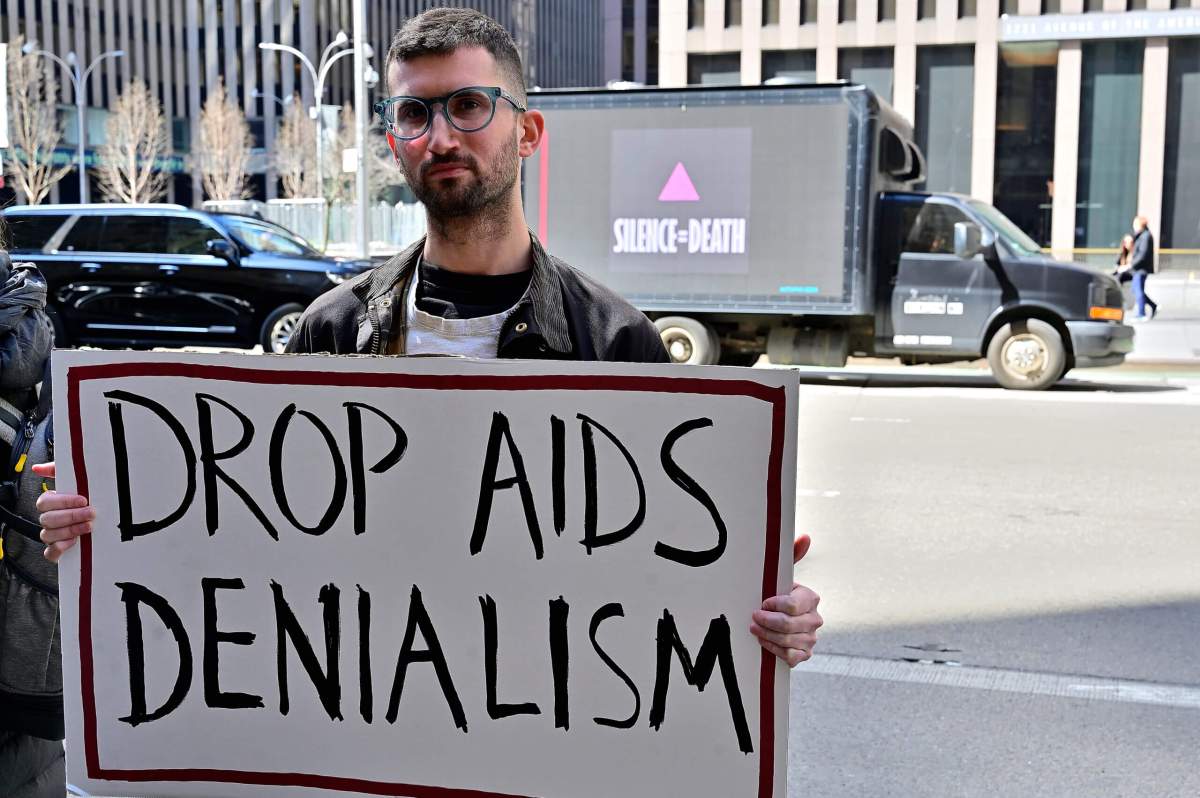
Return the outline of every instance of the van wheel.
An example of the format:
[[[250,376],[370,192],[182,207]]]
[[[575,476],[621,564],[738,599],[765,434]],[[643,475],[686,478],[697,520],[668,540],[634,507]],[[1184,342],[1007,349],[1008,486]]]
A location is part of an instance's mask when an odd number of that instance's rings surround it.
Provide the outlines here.
[[[1065,345],[1058,331],[1049,323],[1036,319],[1019,319],[1008,323],[999,329],[990,342],[987,351],[987,359],[994,377],[1005,388],[1019,390],[1043,390],[1058,381],[1066,373],[1067,361]]]
[[[57,348],[66,348],[71,345],[69,341],[63,321],[58,311],[47,304],[45,311],[52,325],[54,339],[53,346]]]
[[[296,327],[304,308],[298,303],[288,303],[275,308],[265,319],[260,332],[260,342],[265,353],[283,353]]]
[[[698,320],[687,317],[668,316],[657,319],[655,323],[671,361],[675,363],[697,365],[711,365],[717,363],[720,357],[720,347],[719,340],[714,330],[708,325]]]

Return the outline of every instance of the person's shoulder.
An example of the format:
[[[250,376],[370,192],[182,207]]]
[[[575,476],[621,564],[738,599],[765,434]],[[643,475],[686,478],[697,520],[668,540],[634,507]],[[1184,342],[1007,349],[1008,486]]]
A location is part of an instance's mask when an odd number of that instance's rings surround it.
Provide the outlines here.
[[[322,294],[312,301],[304,313],[304,317],[317,318],[324,318],[332,315],[336,316],[363,303],[355,289],[370,281],[375,269],[371,269],[343,282]]]
[[[580,269],[551,254],[550,259],[554,265],[564,290],[570,297],[602,307],[608,313],[635,323],[650,323],[645,315],[619,294]]]

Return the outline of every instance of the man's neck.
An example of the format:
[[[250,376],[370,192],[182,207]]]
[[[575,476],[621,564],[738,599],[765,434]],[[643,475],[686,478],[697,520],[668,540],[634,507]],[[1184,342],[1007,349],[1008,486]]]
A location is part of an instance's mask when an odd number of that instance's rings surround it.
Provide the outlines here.
[[[454,220],[450,223],[435,223],[431,219],[423,253],[425,259],[443,269],[466,274],[493,275],[517,273],[532,267],[532,242],[519,204],[513,213],[507,215],[507,219],[466,219]]]

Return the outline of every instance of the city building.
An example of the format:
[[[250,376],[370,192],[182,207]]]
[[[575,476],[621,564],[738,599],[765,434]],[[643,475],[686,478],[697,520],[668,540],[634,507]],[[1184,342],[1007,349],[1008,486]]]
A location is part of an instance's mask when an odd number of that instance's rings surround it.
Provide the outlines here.
[[[755,84],[772,79],[827,82],[842,79],[868,84],[915,124],[916,136],[928,160],[928,188],[966,193],[993,203],[1056,255],[1107,259],[1136,212],[1145,213],[1166,252],[1163,265],[1176,253],[1195,263],[1200,251],[1200,0],[657,0],[657,82],[665,87],[708,82]],[[648,0],[632,0],[637,7],[648,7]]]
[[[0,0],[0,38],[11,43],[21,37],[64,59],[72,52],[83,66],[107,51],[124,50],[124,57],[100,61],[87,81],[87,161],[94,164],[96,144],[103,139],[107,109],[134,76],[146,81],[162,105],[171,128],[174,155],[164,165],[175,173],[167,199],[192,206],[202,199],[199,178],[186,159],[195,138],[201,108],[210,88],[221,78],[244,109],[257,147],[252,163],[251,190],[258,199],[275,197],[279,188],[268,157],[284,105],[296,92],[306,108],[314,106],[314,82],[298,59],[286,53],[260,50],[259,43],[272,42],[296,47],[318,66],[323,52],[341,30],[352,34],[351,0]],[[409,17],[432,6],[473,6],[497,19],[513,33],[523,57],[530,87],[602,86],[606,75],[606,0],[480,0],[449,2],[430,0],[365,0],[369,42],[375,54],[371,62],[380,74],[392,34]],[[337,107],[353,99],[352,58],[347,56],[331,66],[321,101],[327,109],[323,118],[334,119]],[[53,67],[60,91],[64,138],[56,155],[65,164],[76,158],[75,100],[68,77]],[[74,172],[57,184],[49,201],[70,202],[79,200]],[[619,24],[619,14],[607,24]]]

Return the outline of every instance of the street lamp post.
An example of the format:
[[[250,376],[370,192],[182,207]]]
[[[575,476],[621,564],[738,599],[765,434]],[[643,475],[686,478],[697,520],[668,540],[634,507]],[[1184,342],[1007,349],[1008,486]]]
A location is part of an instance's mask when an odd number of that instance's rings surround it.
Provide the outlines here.
[[[122,57],[126,53],[122,50],[109,51],[97,56],[82,72],[75,51],[68,52],[65,60],[55,54],[38,48],[37,40],[30,40],[21,48],[24,54],[34,54],[51,59],[65,70],[72,81],[77,117],[77,153],[80,203],[89,202],[88,186],[86,178],[85,147],[86,127],[85,123],[86,105],[85,89],[87,80],[94,68],[104,59]]]
[[[353,54],[353,49],[344,50],[330,57],[332,49],[350,42],[345,31],[339,31],[335,38],[325,48],[317,67],[299,50],[291,46],[275,43],[260,43],[259,48],[265,50],[274,50],[288,53],[298,58],[308,71],[314,83],[314,106],[310,111],[310,116],[316,120],[317,141],[316,146],[316,163],[317,181],[322,200],[324,196],[324,185],[322,169],[323,120],[321,110],[324,84],[330,68],[337,60]]]

